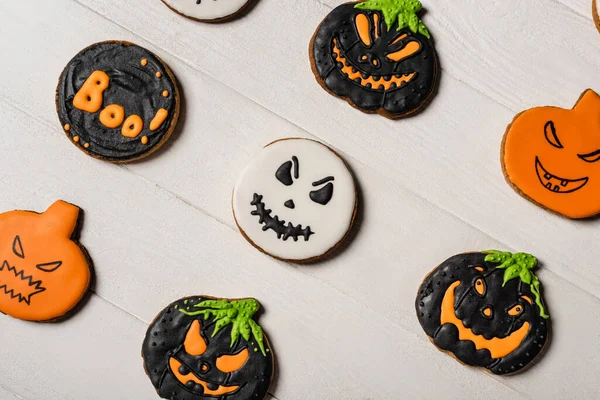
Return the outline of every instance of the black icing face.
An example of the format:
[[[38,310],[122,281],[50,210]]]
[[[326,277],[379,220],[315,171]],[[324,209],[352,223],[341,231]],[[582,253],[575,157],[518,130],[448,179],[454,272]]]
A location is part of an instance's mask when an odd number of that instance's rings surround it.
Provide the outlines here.
[[[346,98],[350,103],[366,112],[382,112],[394,116],[408,114],[420,107],[433,90],[437,65],[435,52],[428,38],[407,28],[398,31],[394,25],[389,31],[380,12],[359,10],[354,7],[356,2],[336,7],[325,19],[316,32],[312,46],[313,66],[326,88],[338,96]]]
[[[123,42],[101,42],[86,48],[71,60],[60,77],[56,99],[59,118],[67,135],[80,149],[93,156],[113,161],[125,161],[139,158],[150,153],[167,139],[175,127],[179,112],[179,96],[173,75],[166,65],[150,52],[136,45]]]
[[[298,241],[298,237],[303,237],[307,242],[314,233],[309,225],[302,229],[302,224],[293,225],[294,223],[281,220],[278,215],[272,216],[273,211],[267,208],[262,195],[255,193],[252,200],[251,205],[256,208],[250,213],[259,217],[259,223],[264,224],[263,231],[272,230],[276,233],[278,239],[286,240],[291,237],[294,241]],[[319,206],[326,206],[332,198],[334,193],[334,184],[335,178],[332,176],[327,176],[311,183],[310,189],[306,193],[313,204]],[[290,160],[283,162],[275,172],[275,177],[279,183],[285,187],[291,187],[294,185],[301,185],[300,178],[300,161],[297,156],[292,156]],[[283,204],[284,207],[294,210],[297,208],[293,198],[289,198]],[[295,189],[294,193],[299,193]]]
[[[497,268],[498,264],[485,261],[485,253],[469,253],[455,256],[444,262],[427,277],[420,287],[416,302],[417,315],[422,326],[435,345],[441,349],[452,353],[462,362],[468,365],[483,367],[496,374],[514,373],[522,369],[538,355],[546,342],[548,334],[548,320],[543,318],[529,285],[524,283],[518,278],[510,280],[504,284],[504,269]]]
[[[166,399],[191,400],[232,400],[263,399],[269,388],[273,371],[273,360],[268,341],[264,340],[266,355],[262,353],[253,336],[247,341],[241,336],[231,345],[232,324],[220,330],[213,336],[216,318],[210,317],[206,319],[202,316],[188,316],[179,310],[195,311],[194,306],[206,298],[191,297],[174,302],[162,311],[148,329],[142,350],[146,370],[159,395]]]

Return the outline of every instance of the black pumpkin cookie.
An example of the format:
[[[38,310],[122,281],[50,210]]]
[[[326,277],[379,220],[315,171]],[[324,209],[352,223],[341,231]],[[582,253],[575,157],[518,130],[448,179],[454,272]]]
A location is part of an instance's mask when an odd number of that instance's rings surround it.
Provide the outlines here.
[[[171,304],[160,313],[150,326],[146,334],[142,349],[145,370],[160,396],[165,399],[194,400],[210,399],[229,400],[263,399],[266,395],[270,385],[273,373],[273,356],[269,343],[260,326],[252,318],[261,306],[256,299],[218,299],[205,296],[195,296],[181,299]]]
[[[165,143],[175,128],[180,110],[180,100],[177,85],[172,72],[159,58],[144,48],[128,42],[108,41],[94,44],[83,50],[69,62],[60,77],[56,95],[56,103],[59,119],[67,136],[79,148],[93,157],[115,162],[124,162],[139,159],[150,154]]]
[[[549,322],[541,293],[540,282],[531,270],[537,265],[537,259],[529,254],[520,253],[514,254],[496,251],[487,251],[475,253],[459,254],[445,261],[426,277],[420,287],[416,301],[417,318],[432,342],[440,349],[450,353],[461,362],[467,365],[486,368],[492,373],[500,375],[514,373],[523,369],[539,355],[547,342],[549,331]]]
[[[335,96],[343,98],[356,108],[368,113],[378,113],[389,118],[398,118],[410,115],[418,111],[426,104],[433,93],[437,81],[438,65],[435,52],[429,32],[417,15],[422,6],[418,0],[370,0],[363,2],[342,4],[333,10],[318,27],[311,41],[309,50],[313,72],[323,88]]]

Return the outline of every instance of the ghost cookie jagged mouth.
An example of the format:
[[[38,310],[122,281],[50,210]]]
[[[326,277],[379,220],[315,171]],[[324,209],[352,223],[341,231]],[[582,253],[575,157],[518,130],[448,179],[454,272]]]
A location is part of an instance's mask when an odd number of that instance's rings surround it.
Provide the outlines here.
[[[571,193],[580,189],[586,185],[589,179],[588,177],[576,179],[569,179],[561,178],[550,173],[543,167],[538,157],[536,157],[536,172],[540,182],[544,187],[553,192],[562,194]]]
[[[277,238],[285,241],[291,236],[295,242],[300,236],[304,237],[305,242],[309,240],[310,236],[314,234],[309,226],[303,229],[301,224],[295,226],[290,222],[286,225],[284,220],[280,220],[276,214],[274,217],[271,216],[272,210],[265,208],[265,203],[262,202],[263,196],[254,193],[253,199],[250,204],[256,207],[256,210],[250,212],[252,215],[259,216],[259,223],[264,225],[261,230],[265,231],[272,229],[277,234]]]

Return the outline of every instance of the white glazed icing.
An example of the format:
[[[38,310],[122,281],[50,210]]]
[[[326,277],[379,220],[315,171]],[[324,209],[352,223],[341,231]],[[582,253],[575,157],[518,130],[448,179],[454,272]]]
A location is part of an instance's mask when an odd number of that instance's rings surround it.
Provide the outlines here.
[[[213,20],[227,17],[236,13],[242,9],[250,0],[201,0],[201,4],[197,4],[197,0],[162,0],[168,5],[183,15],[194,18],[204,20]]]
[[[249,239],[258,247],[269,254],[282,259],[300,261],[323,255],[341,241],[351,226],[356,205],[356,190],[352,175],[341,158],[328,148],[320,143],[306,139],[288,139],[275,142],[267,146],[243,171],[234,189],[233,196],[233,211],[237,224]],[[263,231],[263,225],[259,221],[259,216],[250,214],[257,208],[251,204],[255,193],[263,196],[264,207],[272,210],[271,215],[285,221],[286,226],[290,221],[294,226],[300,225],[305,229],[308,225],[313,233],[307,242],[302,235],[295,242],[291,236],[285,240],[277,238],[277,233],[271,229]],[[310,192],[324,187],[327,183],[313,187],[313,183],[333,175],[333,195],[326,205],[319,204],[310,199]],[[292,160],[293,155],[297,158],[299,175],[289,187],[280,182],[276,177],[276,172],[282,164]],[[291,209],[283,205],[289,200],[293,200],[295,208]]]

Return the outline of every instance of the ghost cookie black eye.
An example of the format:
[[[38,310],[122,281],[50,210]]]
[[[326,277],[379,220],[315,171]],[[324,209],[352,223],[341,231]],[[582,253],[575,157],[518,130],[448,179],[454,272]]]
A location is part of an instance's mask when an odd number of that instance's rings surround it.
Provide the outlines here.
[[[312,183],[313,187],[316,187],[328,183],[320,189],[313,191],[311,191],[309,195],[312,201],[322,205],[325,205],[332,199],[334,187],[332,182],[329,182],[334,180],[334,176],[328,176],[328,177]]]
[[[544,129],[545,133],[545,136],[548,142],[553,146],[560,149],[564,148],[558,137],[554,123],[552,121],[548,121],[545,125]]]
[[[293,167],[293,175],[294,179],[299,179],[299,164],[297,156],[293,156],[291,161],[287,161],[282,164],[277,170],[275,174],[276,178],[282,183],[287,186],[293,185],[292,172]]]

